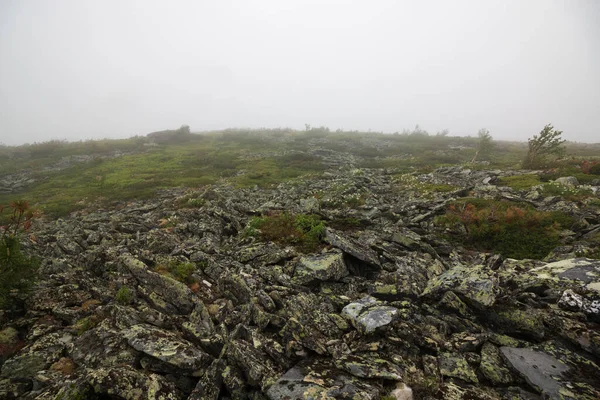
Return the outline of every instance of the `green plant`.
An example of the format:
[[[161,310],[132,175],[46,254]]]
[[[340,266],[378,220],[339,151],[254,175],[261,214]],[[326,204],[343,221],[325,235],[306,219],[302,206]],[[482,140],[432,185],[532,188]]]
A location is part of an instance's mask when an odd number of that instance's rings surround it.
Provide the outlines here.
[[[130,304],[133,299],[133,295],[129,288],[126,286],[122,286],[118,291],[115,298],[118,303],[124,305],[126,305]]]
[[[18,200],[10,203],[9,207],[0,206],[0,215],[6,210],[11,209],[5,225],[0,227],[0,309],[8,306],[11,302],[11,294],[16,291],[18,293],[25,293],[30,289],[34,282],[39,264],[37,259],[24,255],[21,250],[20,236],[29,230],[33,221],[39,214],[30,208],[27,202],[23,200]]]
[[[525,190],[530,188],[541,184],[540,179],[537,175],[533,174],[525,174],[521,175],[517,175],[506,177],[501,178],[498,185],[510,187],[517,190]]]
[[[529,169],[539,168],[543,165],[547,157],[551,155],[560,156],[564,154],[565,150],[564,146],[565,140],[561,139],[562,131],[555,130],[551,124],[547,124],[538,135],[535,135],[528,140],[528,152],[523,162],[523,167]]]
[[[155,267],[154,270],[159,273],[163,274],[168,275],[179,281],[187,284],[191,284],[195,282],[194,278],[192,276],[196,270],[196,266],[192,263],[186,262],[181,262],[176,260],[172,260],[165,264],[160,264]]]
[[[497,252],[507,257],[519,259],[527,258],[540,259],[544,257],[553,249],[560,244],[559,231],[564,228],[568,228],[573,222],[572,218],[559,212],[541,212],[526,204],[518,204],[506,201],[499,201],[479,199],[469,199],[457,202],[449,206],[445,215],[437,218],[436,223],[450,228],[458,226],[462,227],[463,235],[453,235],[452,238],[467,246],[481,250]]]
[[[489,130],[485,129],[480,129],[478,133],[478,140],[477,144],[476,153],[470,163],[475,163],[478,157],[481,156],[487,158],[493,149],[494,145],[492,136],[490,135]]]
[[[257,236],[264,240],[268,240],[285,245],[293,245],[305,252],[315,251],[320,245],[325,233],[325,224],[318,216],[303,214],[294,215],[286,212],[284,213],[261,217],[254,217],[249,221],[245,231],[245,236]]]

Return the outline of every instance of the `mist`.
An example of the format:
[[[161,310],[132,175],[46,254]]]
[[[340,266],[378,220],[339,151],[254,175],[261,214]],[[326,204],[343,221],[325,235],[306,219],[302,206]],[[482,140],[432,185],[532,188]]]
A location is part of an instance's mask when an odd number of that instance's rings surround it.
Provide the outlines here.
[[[337,129],[394,132],[418,125],[432,133],[448,128],[452,135],[475,135],[480,128],[488,128],[495,139],[525,140],[549,123],[564,131],[563,138],[582,142],[600,142],[600,3],[594,0],[402,1],[282,0],[196,1],[36,1],[6,0],[0,2],[0,142],[10,145],[60,139],[122,138],[187,124],[196,132],[234,127],[289,127],[303,130],[305,123]]]

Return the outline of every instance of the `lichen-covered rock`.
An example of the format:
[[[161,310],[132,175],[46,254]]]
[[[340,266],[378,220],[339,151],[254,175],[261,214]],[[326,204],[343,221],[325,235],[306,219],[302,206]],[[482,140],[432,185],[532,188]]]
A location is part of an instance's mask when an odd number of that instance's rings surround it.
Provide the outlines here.
[[[373,250],[368,247],[345,235],[327,227],[325,238],[331,245],[337,248],[359,260],[367,264],[370,269],[378,270],[381,264],[377,255]],[[362,271],[356,271],[360,273]]]
[[[396,365],[386,360],[381,358],[376,354],[363,354],[359,355],[349,354],[344,354],[334,359],[334,364],[340,369],[360,378],[375,378],[395,380],[402,380],[402,370]]]
[[[135,370],[130,367],[124,368],[117,367],[109,369],[102,368],[91,371],[85,376],[82,383],[79,387],[80,389],[84,385],[83,381],[92,387],[92,393],[99,395],[107,395],[126,400],[179,400],[184,398],[182,394],[175,386],[160,375],[150,373],[150,374]]]
[[[269,399],[274,400],[294,400],[319,399],[328,400],[332,399],[353,400],[371,400],[380,399],[380,389],[375,382],[363,381],[336,369],[333,365],[324,361],[307,362],[296,365],[281,376],[266,392]]]
[[[484,377],[496,385],[505,385],[513,382],[513,378],[511,373],[505,365],[498,348],[490,343],[485,343],[481,350],[481,361],[479,369]]]
[[[354,327],[362,334],[371,334],[378,330],[384,329],[399,317],[399,313],[397,308],[383,305],[375,299],[371,297],[366,297],[357,302],[350,303],[343,308],[342,314],[350,319]]]
[[[549,399],[566,400],[590,400],[597,399],[600,395],[600,382],[597,378],[600,374],[600,370],[596,364],[567,350],[555,346],[550,343],[540,348],[523,348],[501,347],[500,351],[511,367],[520,374],[533,389],[540,392]]]
[[[478,379],[475,372],[462,354],[448,353],[443,353],[438,357],[439,369],[442,376],[457,378],[467,382],[478,383]]]
[[[122,332],[122,334],[128,341],[129,345],[139,351],[164,362],[189,374],[197,376],[204,372],[204,368],[211,362],[211,358],[208,354],[194,346],[192,343],[180,338],[176,334],[145,324],[137,324]]]
[[[342,252],[337,251],[301,257],[296,264],[292,281],[297,284],[303,285],[307,285],[322,281],[326,281],[330,280],[337,281],[344,277],[350,275],[343,259]]]
[[[451,290],[455,293],[460,295],[472,305],[480,308],[489,307],[494,304],[499,293],[498,279],[495,275],[494,271],[483,265],[475,265],[473,266],[457,266],[430,280],[422,295],[425,296],[441,296],[446,292]]]
[[[152,288],[147,294],[149,298],[158,308],[167,313],[190,314],[194,308],[197,301],[195,294],[184,284],[168,276],[161,275],[152,271],[142,262],[130,256],[122,256],[120,260],[123,264],[137,280],[141,289]]]
[[[31,345],[25,348],[4,363],[0,371],[0,378],[17,378],[24,379],[33,377],[40,371],[47,369],[61,358],[66,347],[73,339],[70,334],[62,332],[51,333],[39,339]]]

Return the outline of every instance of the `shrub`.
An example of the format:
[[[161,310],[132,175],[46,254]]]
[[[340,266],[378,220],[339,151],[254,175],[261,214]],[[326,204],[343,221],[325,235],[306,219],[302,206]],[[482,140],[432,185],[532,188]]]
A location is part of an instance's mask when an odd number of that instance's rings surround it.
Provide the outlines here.
[[[562,228],[570,226],[573,222],[571,218],[564,214],[556,212],[541,212],[528,205],[509,202],[478,199],[474,199],[453,203],[447,210],[446,214],[436,220],[438,224],[449,227],[462,226],[464,235],[453,235],[454,239],[460,241],[465,245],[480,250],[497,252],[507,257],[520,259],[527,258],[540,259],[544,257],[560,243],[559,232]]]
[[[271,241],[285,245],[293,245],[302,251],[310,252],[316,250],[320,245],[325,232],[325,224],[318,216],[302,214],[295,215],[284,213],[262,217],[253,217],[249,222],[245,231],[246,236],[258,236],[262,239]]]
[[[126,305],[130,304],[133,299],[133,295],[129,288],[126,286],[122,286],[119,290],[116,295],[116,300],[119,304]]]
[[[29,288],[33,285],[39,264],[37,259],[24,255],[21,250],[20,239],[20,235],[30,229],[33,219],[39,215],[35,211],[30,209],[28,203],[22,199],[11,203],[8,207],[0,206],[0,214],[7,210],[12,210],[9,214],[6,225],[0,226],[0,309],[9,306],[11,302],[11,294],[16,291],[18,293],[26,293]]]
[[[589,170],[589,173],[592,175],[600,175],[600,163],[596,163],[596,164],[592,166]]]
[[[191,284],[195,282],[194,278],[192,276],[196,269],[195,264],[187,262],[182,262],[174,260],[169,262],[166,264],[159,264],[153,269],[157,272],[161,274],[170,276],[175,279],[179,281],[187,284]]]

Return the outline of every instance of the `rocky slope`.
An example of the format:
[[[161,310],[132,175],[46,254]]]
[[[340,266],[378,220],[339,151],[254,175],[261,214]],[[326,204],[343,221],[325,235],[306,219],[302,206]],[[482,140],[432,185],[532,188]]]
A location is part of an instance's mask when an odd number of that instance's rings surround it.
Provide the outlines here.
[[[79,212],[70,218],[40,223],[26,248],[42,257],[42,279],[25,302],[24,313],[0,316],[0,398],[5,399],[491,399],[600,399],[600,261],[576,256],[594,251],[587,239],[600,231],[600,212],[557,198],[545,198],[534,190],[522,194],[492,184],[510,172],[469,170],[456,167],[414,177],[415,182],[455,185],[459,190],[425,195],[395,181],[391,171],[342,169],[268,189],[235,189],[222,183],[196,191],[165,190],[152,201],[125,203],[113,209]],[[469,193],[474,197],[522,199],[542,210],[562,210],[577,218],[576,228],[564,234],[564,243],[544,261],[504,259],[498,255],[472,252],[448,244],[433,225],[434,217],[444,212],[448,202]],[[323,249],[307,254],[243,234],[250,216],[283,210],[318,214],[328,222],[350,217],[361,223],[349,229],[327,227]],[[161,266],[193,264],[192,280],[184,283],[165,273]],[[326,206],[358,196],[364,199],[356,208]]]

